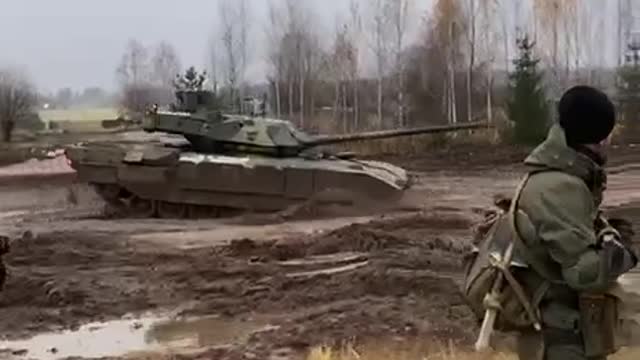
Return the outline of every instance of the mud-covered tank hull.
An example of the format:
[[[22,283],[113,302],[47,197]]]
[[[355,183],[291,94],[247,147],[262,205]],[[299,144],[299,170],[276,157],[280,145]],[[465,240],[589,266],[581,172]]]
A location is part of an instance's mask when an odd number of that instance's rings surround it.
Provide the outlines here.
[[[67,149],[66,154],[80,182],[92,184],[103,198],[112,205],[124,206],[153,215],[164,217],[213,216],[225,211],[260,212],[275,212],[310,200],[349,201],[362,199],[386,202],[399,199],[410,184],[408,174],[401,168],[382,162],[337,159],[272,158],[252,155],[244,156],[230,156],[185,152],[181,149],[150,144],[140,145],[110,143],[73,146]]]

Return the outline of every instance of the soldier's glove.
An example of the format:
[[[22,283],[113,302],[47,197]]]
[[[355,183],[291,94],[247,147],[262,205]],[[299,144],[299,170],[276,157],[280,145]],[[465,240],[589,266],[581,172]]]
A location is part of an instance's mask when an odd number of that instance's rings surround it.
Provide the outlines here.
[[[607,276],[610,280],[614,281],[619,276],[633,269],[638,264],[638,259],[634,252],[629,248],[622,244],[611,233],[603,235],[601,245],[600,251]]]
[[[613,218],[608,220],[609,225],[618,231],[620,235],[619,241],[628,248],[632,248],[635,236],[635,232],[633,228],[633,224],[625,219],[619,218]]]

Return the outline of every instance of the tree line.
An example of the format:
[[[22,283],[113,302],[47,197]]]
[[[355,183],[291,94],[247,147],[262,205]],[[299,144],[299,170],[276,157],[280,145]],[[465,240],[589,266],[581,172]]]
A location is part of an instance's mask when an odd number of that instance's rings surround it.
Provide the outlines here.
[[[425,124],[453,123],[485,119],[491,122],[508,118],[515,85],[512,80],[522,51],[522,39],[531,40],[533,56],[537,59],[536,71],[540,71],[540,86],[547,110],[562,91],[573,84],[586,83],[610,90],[619,82],[610,60],[621,58],[626,46],[622,38],[618,39],[619,46],[609,53],[601,47],[609,28],[620,31],[627,20],[623,11],[615,17],[602,17],[604,3],[596,0],[435,0],[430,9],[420,9],[415,0],[348,0],[347,10],[337,13],[331,25],[318,17],[314,3],[291,0],[270,1],[267,19],[256,20],[245,0],[220,0],[219,29],[214,32],[209,52],[215,88],[223,90],[229,101],[246,91],[245,77],[247,64],[261,56],[267,60],[267,87],[272,112],[275,116],[292,120],[302,127],[323,127],[332,131],[348,131],[371,128],[392,128]],[[255,38],[250,34],[263,32],[267,50],[265,54],[253,54]]]
[[[623,27],[629,22],[624,7],[618,7],[617,16],[601,16],[605,8],[617,7],[623,0],[604,3],[598,0],[435,0],[429,9],[421,9],[417,0],[345,0],[346,6],[329,21],[318,15],[319,2],[292,0],[270,0],[266,13],[256,14],[251,0],[217,0],[217,14],[207,47],[209,86],[227,105],[236,106],[244,96],[267,94],[271,115],[287,119],[306,129],[336,132],[462,122],[485,119],[493,123],[514,121],[514,106],[535,106],[521,103],[531,97],[540,107],[533,125],[543,127],[550,124],[552,104],[565,88],[578,83],[593,84],[627,101],[620,107],[630,109],[640,85],[633,86],[634,71],[623,55],[628,51]],[[127,45],[116,70],[119,87],[119,104],[130,112],[139,113],[150,103],[166,104],[172,101],[172,80],[183,70],[177,51],[167,42],[148,45],[132,39]],[[248,77],[251,64],[262,63],[263,81]],[[604,51],[602,45],[610,33],[618,34],[614,51]],[[535,96],[515,96],[515,90],[528,88]],[[625,110],[625,119],[634,119],[633,110]]]

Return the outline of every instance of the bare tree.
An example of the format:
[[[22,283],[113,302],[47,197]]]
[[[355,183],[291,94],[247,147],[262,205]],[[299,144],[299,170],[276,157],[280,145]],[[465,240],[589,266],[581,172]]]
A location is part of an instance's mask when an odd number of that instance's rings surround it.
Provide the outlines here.
[[[348,122],[346,118],[348,99],[347,83],[350,76],[350,64],[354,54],[353,45],[350,41],[347,24],[339,24],[337,27],[334,41],[332,54],[328,57],[328,65],[335,84],[334,115],[334,121],[338,121],[341,117],[342,126],[345,133],[348,129]]]
[[[124,108],[137,113],[144,111],[145,106],[147,106],[151,99],[150,70],[149,57],[147,48],[137,40],[131,39],[127,45],[119,65],[116,71],[118,78],[121,84],[123,100],[122,104]]]
[[[411,106],[410,112],[418,116],[413,116],[409,119],[412,124],[423,123],[455,123],[464,107],[459,108],[457,92],[464,91],[463,83],[466,71],[465,50],[467,45],[465,41],[465,17],[461,1],[438,0],[427,18],[419,41],[406,49],[407,59],[406,93]]]
[[[360,69],[360,60],[361,54],[360,43],[362,39],[362,22],[360,13],[360,9],[356,0],[351,0],[350,7],[350,20],[351,40],[353,55],[350,70],[350,78],[352,83],[353,93],[353,106],[354,110],[353,117],[355,129],[359,127],[360,118],[359,91]]]
[[[305,38],[306,45],[304,47],[305,85],[308,101],[306,107],[308,113],[312,118],[315,114],[316,98],[316,85],[319,81],[318,77],[321,69],[322,60],[324,57],[324,51],[321,46],[319,38],[314,28],[310,27],[307,31]],[[305,107],[303,107],[304,112]]]
[[[33,85],[26,75],[14,69],[0,69],[0,125],[2,132],[2,138],[4,142],[9,142],[16,126],[19,122],[26,119],[33,109],[36,103],[36,93]]]
[[[500,5],[497,0],[481,1],[480,8],[480,20],[481,36],[480,40],[483,45],[483,52],[482,57],[486,66],[486,106],[487,118],[489,122],[493,122],[493,81],[494,67],[496,59],[496,54],[495,49],[500,39],[501,26],[496,19],[500,11]],[[502,36],[507,36],[507,34],[502,33]]]
[[[617,0],[617,40],[618,44],[617,49],[618,56],[617,57],[617,64],[619,68],[624,62],[624,53],[627,45],[625,42],[628,35],[627,30],[631,21],[632,14],[627,9],[630,0]]]
[[[508,16],[508,11],[507,7],[509,4],[509,0],[497,0],[498,14],[500,14],[502,29],[503,51],[505,72],[509,73],[510,69],[511,62],[510,55],[510,38]],[[519,21],[519,13],[518,11],[514,17],[515,26],[515,30],[514,35],[518,37]],[[516,4],[518,5],[521,2],[518,0]],[[515,8],[519,10],[518,6]]]
[[[231,103],[237,103],[239,97],[244,97],[246,91],[245,80],[246,73],[249,61],[249,55],[250,43],[249,39],[251,19],[250,18],[250,10],[246,0],[218,0],[219,28],[220,43],[213,41],[209,54],[212,67],[219,68],[218,63],[228,89]],[[215,66],[213,62],[215,58]]]
[[[572,30],[574,34],[575,58],[575,66],[576,70],[583,70],[578,79],[579,82],[586,82],[592,84],[598,84],[599,80],[597,77],[598,69],[604,67],[605,58],[608,52],[602,50],[602,44],[606,43],[606,38],[611,34],[602,29],[607,29],[607,21],[610,21],[608,16],[598,16],[601,12],[601,3],[596,0],[583,0],[579,4],[575,3],[576,20],[573,24]],[[583,72],[587,69],[587,73]]]
[[[440,50],[445,54],[446,72],[447,76],[444,85],[446,95],[442,98],[445,105],[448,121],[451,123],[457,123],[458,116],[456,96],[456,72],[461,59],[461,42],[465,25],[465,20],[463,10],[458,2],[446,0],[438,0],[435,5],[433,18],[434,26],[435,40]]]
[[[408,29],[411,0],[388,0],[386,5],[389,18],[389,22],[391,26],[394,39],[394,43],[393,50],[396,64],[397,80],[397,126],[405,126],[405,110],[404,112],[405,100],[404,92],[405,84],[405,70],[404,61],[402,57],[406,39],[406,34]]]
[[[280,118],[282,115],[282,96],[281,81],[285,73],[283,57],[280,48],[282,44],[283,32],[281,19],[279,16],[279,10],[273,2],[270,2],[269,7],[269,25],[266,32],[268,37],[268,43],[269,43],[267,56],[272,68],[273,73],[272,77],[272,81],[275,94],[275,100],[276,116]]]
[[[214,32],[214,36],[209,40],[209,48],[208,52],[209,68],[209,74],[213,93],[216,94],[218,93],[219,78],[219,71],[220,53],[222,52],[220,49],[219,42],[217,38],[217,32]]]
[[[314,27],[312,12],[303,1],[285,0],[278,6],[272,3],[270,7],[270,23],[271,27],[268,31],[270,43],[269,60],[276,76],[271,81],[276,93],[278,107],[288,106],[289,119],[293,120],[294,116],[298,114],[298,122],[304,127],[306,113],[313,113],[315,98],[314,87],[321,61],[319,41]]]
[[[562,86],[568,82],[571,63],[573,38],[571,37],[570,25],[575,19],[575,9],[577,5],[576,0],[534,0],[534,11],[536,15],[540,30],[539,43],[546,49],[550,59],[550,67],[556,94],[558,94]],[[560,53],[564,48],[564,54]],[[562,71],[564,68],[564,75]]]
[[[143,44],[133,38],[128,43],[117,70],[117,75],[122,83],[131,84],[140,84],[148,82],[150,73],[149,64],[149,57],[147,48]]]
[[[246,0],[234,0],[238,7],[238,22],[240,39],[239,43],[241,60],[240,81],[241,84],[240,89],[240,94],[243,98],[245,94],[245,87],[246,75],[249,59],[249,38],[251,21],[250,20],[250,12]]]
[[[383,95],[384,77],[386,73],[389,60],[389,44],[390,40],[389,23],[387,13],[387,0],[371,0],[371,6],[370,10],[371,14],[369,25],[369,32],[371,37],[370,44],[374,54],[376,66],[377,86],[377,120],[379,125],[382,125],[383,113]]]
[[[476,50],[477,30],[477,12],[478,14],[477,0],[466,0],[467,10],[466,8],[468,23],[467,30],[468,56],[467,79],[466,83],[467,93],[467,121],[471,122],[473,116],[472,99],[473,79],[473,75],[475,67],[477,48]],[[486,3],[490,0],[480,0]]]
[[[305,120],[305,59],[303,55],[306,51],[305,46],[309,46],[305,42],[306,29],[304,25],[306,20],[301,17],[303,16],[302,9],[298,7],[301,3],[297,0],[286,0],[289,17],[290,31],[294,35],[295,49],[295,55],[298,60],[296,66],[298,70],[298,83],[300,115],[300,122],[301,126],[304,126]]]
[[[607,53],[601,49],[600,44],[606,43],[607,33],[600,30],[606,28],[606,17],[602,16],[594,16],[595,8],[594,4],[591,3],[589,19],[591,20],[598,19],[596,24],[584,22],[583,26],[589,28],[590,39],[587,45],[586,51],[588,55],[588,61],[591,65],[591,70],[588,76],[588,82],[599,86],[601,81],[599,74],[604,66]]]
[[[171,44],[163,41],[156,46],[151,62],[153,67],[153,78],[156,84],[161,87],[171,89],[175,78],[181,71],[181,66],[179,58],[175,49]]]
[[[349,12],[349,17],[340,19],[337,23],[335,34],[330,56],[328,58],[328,64],[329,72],[333,78],[335,90],[334,107],[334,118],[337,122],[340,114],[343,127],[343,131],[347,131],[359,128],[359,101],[360,61],[361,51],[359,43],[362,39],[362,25],[359,6],[356,0],[351,0]],[[351,111],[352,117],[347,116]]]
[[[304,127],[305,119],[305,91],[306,71],[308,67],[306,54],[311,46],[310,31],[311,24],[309,15],[305,10],[304,5],[299,0],[285,0],[285,5],[288,25],[287,34],[290,42],[289,47],[289,59],[290,67],[297,70],[295,75],[291,77],[290,88],[290,100],[293,101],[293,83],[297,75],[298,89],[298,96],[300,112],[300,124]]]
[[[546,45],[547,49],[551,49],[550,53],[551,71],[556,82],[559,78],[559,51],[560,43],[559,45],[560,17],[561,12],[559,0],[536,0],[534,4],[534,12],[542,30],[541,34],[538,38],[538,41],[543,40],[542,44]]]
[[[219,0],[219,21],[221,28],[221,36],[222,46],[224,50],[224,54],[222,64],[227,87],[228,87],[230,100],[233,105],[237,102],[237,94],[240,70],[242,58],[241,45],[241,35],[237,21],[237,12],[233,5],[237,0]]]

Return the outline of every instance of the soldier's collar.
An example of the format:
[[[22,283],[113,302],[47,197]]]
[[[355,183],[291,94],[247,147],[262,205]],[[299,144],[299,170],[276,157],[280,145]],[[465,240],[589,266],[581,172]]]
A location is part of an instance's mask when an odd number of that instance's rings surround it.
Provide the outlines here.
[[[590,156],[582,152],[577,151],[571,148],[567,145],[564,130],[557,124],[550,129],[547,139],[534,150],[525,160],[525,164],[537,169],[543,168],[565,172],[583,179],[590,187],[594,186],[604,178],[604,172],[603,167]]]

